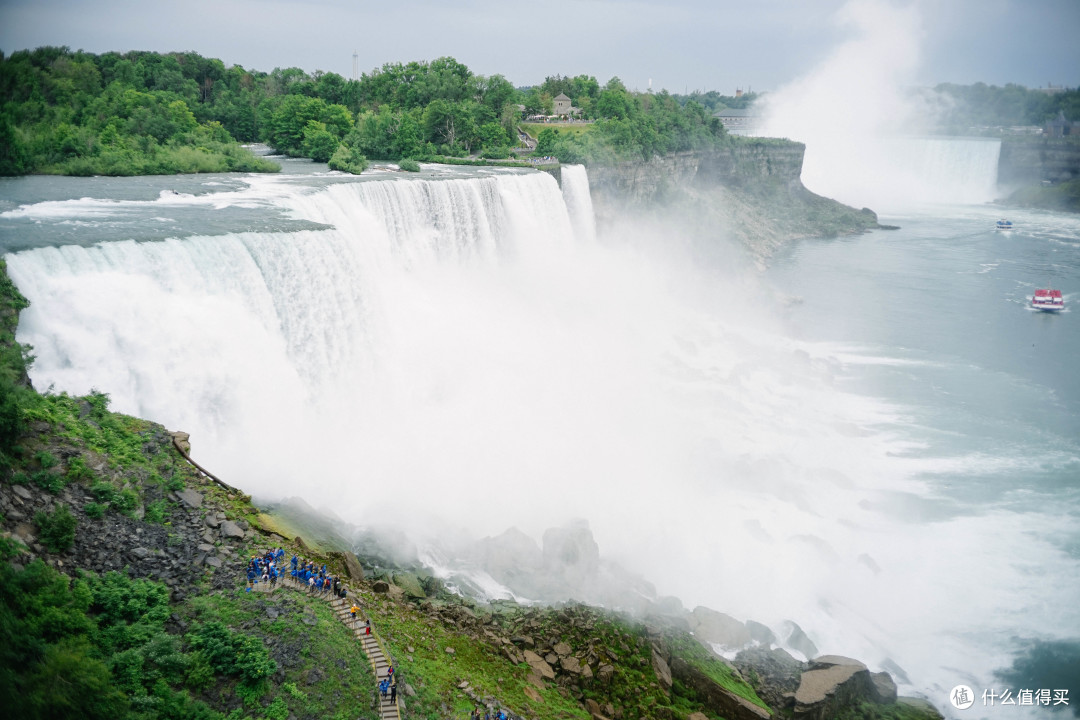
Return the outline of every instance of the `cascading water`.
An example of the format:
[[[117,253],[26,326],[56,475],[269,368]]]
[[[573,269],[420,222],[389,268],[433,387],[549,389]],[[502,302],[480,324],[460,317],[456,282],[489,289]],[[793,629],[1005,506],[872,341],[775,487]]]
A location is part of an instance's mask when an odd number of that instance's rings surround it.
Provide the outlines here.
[[[997,193],[997,175],[1000,141],[995,139],[944,137],[822,137],[808,138],[802,180],[812,191],[858,207],[870,207],[878,211],[895,212],[927,204],[983,203],[993,200]]]
[[[853,356],[850,348],[795,341],[781,328],[779,306],[753,277],[699,265],[668,237],[649,238],[640,227],[596,239],[584,169],[567,167],[560,187],[547,174],[506,172],[438,180],[349,180],[333,176],[250,178],[244,186],[116,202],[75,200],[27,205],[0,213],[0,229],[66,228],[74,217],[94,238],[123,227],[124,236],[83,246],[36,247],[7,255],[11,277],[33,304],[23,313],[18,338],[35,346],[34,385],[83,394],[94,387],[111,395],[115,408],[191,432],[194,457],[232,483],[265,498],[298,495],[356,524],[393,524],[418,537],[496,534],[513,525],[534,536],[570,518],[587,518],[604,553],[657,583],[660,592],[765,623],[798,620],[824,652],[841,652],[877,665],[889,657],[906,669],[916,690],[951,683],[948,665],[986,676],[993,663],[954,632],[977,619],[991,634],[1011,628],[1015,585],[1034,582],[1024,568],[1003,567],[998,574],[957,573],[953,557],[984,559],[996,553],[1035,559],[1045,549],[1018,514],[963,516],[927,523],[896,510],[896,498],[933,504],[921,475],[930,461],[912,458],[901,408],[841,389]],[[160,229],[184,207],[198,214],[197,231],[159,239]],[[1067,616],[1056,610],[1029,621],[1045,634]],[[1061,591],[1039,583],[1039,602],[1061,609]],[[1051,572],[1068,572],[1076,563],[1050,558]],[[283,229],[240,230],[255,222]]]

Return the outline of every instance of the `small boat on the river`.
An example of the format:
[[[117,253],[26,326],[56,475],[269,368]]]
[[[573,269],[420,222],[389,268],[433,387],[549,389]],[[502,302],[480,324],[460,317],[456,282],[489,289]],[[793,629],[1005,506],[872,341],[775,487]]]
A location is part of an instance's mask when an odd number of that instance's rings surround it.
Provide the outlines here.
[[[999,219],[996,224],[996,230],[1011,230],[1013,226],[1012,221],[1005,219]]]
[[[1064,299],[1060,290],[1050,289],[1037,289],[1032,297],[1031,304],[1033,309],[1052,312],[1064,310]]]

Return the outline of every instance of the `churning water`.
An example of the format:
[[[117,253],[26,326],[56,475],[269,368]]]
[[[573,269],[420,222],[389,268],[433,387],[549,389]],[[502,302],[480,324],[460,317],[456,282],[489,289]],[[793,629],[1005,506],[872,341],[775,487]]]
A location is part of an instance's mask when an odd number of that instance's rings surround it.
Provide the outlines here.
[[[766,275],[701,263],[679,245],[634,227],[596,231],[583,168],[563,168],[563,188],[543,172],[424,172],[420,178],[382,172],[374,180],[295,172],[291,163],[281,177],[0,180],[0,233],[12,278],[33,304],[22,316],[18,340],[34,345],[33,379],[38,389],[108,392],[115,408],[191,432],[194,456],[230,482],[266,498],[299,495],[353,522],[396,525],[410,533],[485,536],[515,525],[531,535],[572,518],[587,518],[603,553],[654,581],[661,593],[769,624],[795,619],[823,652],[846,653],[878,667],[888,660],[907,671],[907,691],[925,693],[941,708],[953,684],[990,686],[1026,643],[1079,636],[1080,388],[1068,361],[1080,351],[1073,313],[1046,317],[1027,311],[1024,298],[1049,275],[1074,304],[1080,281],[1080,223],[1056,214],[1024,213],[1010,235],[992,233],[993,214],[978,206],[946,207],[890,219],[904,229],[837,241],[800,243]]]

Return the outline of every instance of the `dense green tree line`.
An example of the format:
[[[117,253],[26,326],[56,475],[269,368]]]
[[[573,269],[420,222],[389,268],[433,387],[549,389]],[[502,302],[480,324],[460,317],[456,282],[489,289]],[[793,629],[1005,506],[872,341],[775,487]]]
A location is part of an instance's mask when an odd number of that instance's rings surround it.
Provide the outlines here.
[[[592,132],[581,134],[560,133],[556,128],[545,129],[539,134],[537,152],[542,155],[552,155],[565,162],[597,163],[631,159],[647,159],[655,155],[713,147],[727,143],[728,137],[722,124],[697,102],[691,102],[681,105],[676,98],[665,91],[656,94],[631,92],[616,78],[612,78],[598,94],[594,107],[597,118]]]
[[[108,53],[101,56],[47,47],[0,57],[0,174],[46,173],[123,175],[243,170],[270,171],[276,166],[240,148],[223,119],[242,129],[251,114],[230,105],[221,116],[209,110],[215,93],[226,94],[228,74],[242,88],[244,73],[236,67],[227,72],[222,63],[192,54]]]
[[[760,97],[758,93],[749,92],[736,96],[726,96],[716,91],[710,91],[704,92],[696,90],[688,94],[673,94],[679,103],[684,105],[692,101],[701,105],[712,114],[725,109],[747,109]]]
[[[941,124],[948,129],[958,131],[977,126],[1006,126],[1043,125],[1063,111],[1067,120],[1080,122],[1080,88],[1054,93],[1028,89],[1020,85],[1008,84],[1002,87],[977,83],[966,86],[947,84],[938,85],[934,89],[937,94],[951,100],[942,111]]]
[[[676,103],[671,96],[631,93],[616,77],[603,86],[592,76],[548,77],[543,85],[519,91],[502,75],[479,76],[451,57],[428,62],[388,63],[352,81],[331,73],[276,68],[270,73],[251,71],[192,53],[127,52],[98,55],[48,47],[0,57],[0,173],[129,174],[268,169],[264,162],[239,148],[237,142],[263,141],[281,153],[333,163],[334,168],[355,172],[366,166],[368,159],[402,160],[478,154],[491,158],[506,157],[516,142],[521,115],[546,111],[558,93],[566,93],[587,118],[598,121],[595,131],[576,139],[546,136],[541,152],[568,160],[591,161],[612,157],[644,156],[695,147],[722,138],[723,132],[698,103]]]

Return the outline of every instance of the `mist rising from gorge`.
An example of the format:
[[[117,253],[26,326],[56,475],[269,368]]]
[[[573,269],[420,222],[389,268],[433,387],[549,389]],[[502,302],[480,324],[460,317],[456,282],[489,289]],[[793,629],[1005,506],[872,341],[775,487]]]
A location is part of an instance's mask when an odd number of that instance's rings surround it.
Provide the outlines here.
[[[889,212],[929,203],[981,203],[995,198],[999,141],[971,139],[963,143],[925,136],[935,128],[948,100],[931,90],[913,91],[923,60],[923,18],[916,3],[899,4],[878,0],[852,0],[837,13],[835,23],[848,30],[850,37],[803,76],[763,98],[760,105],[764,120],[757,134],[792,139],[807,144],[802,180],[810,190],[854,206]]]

